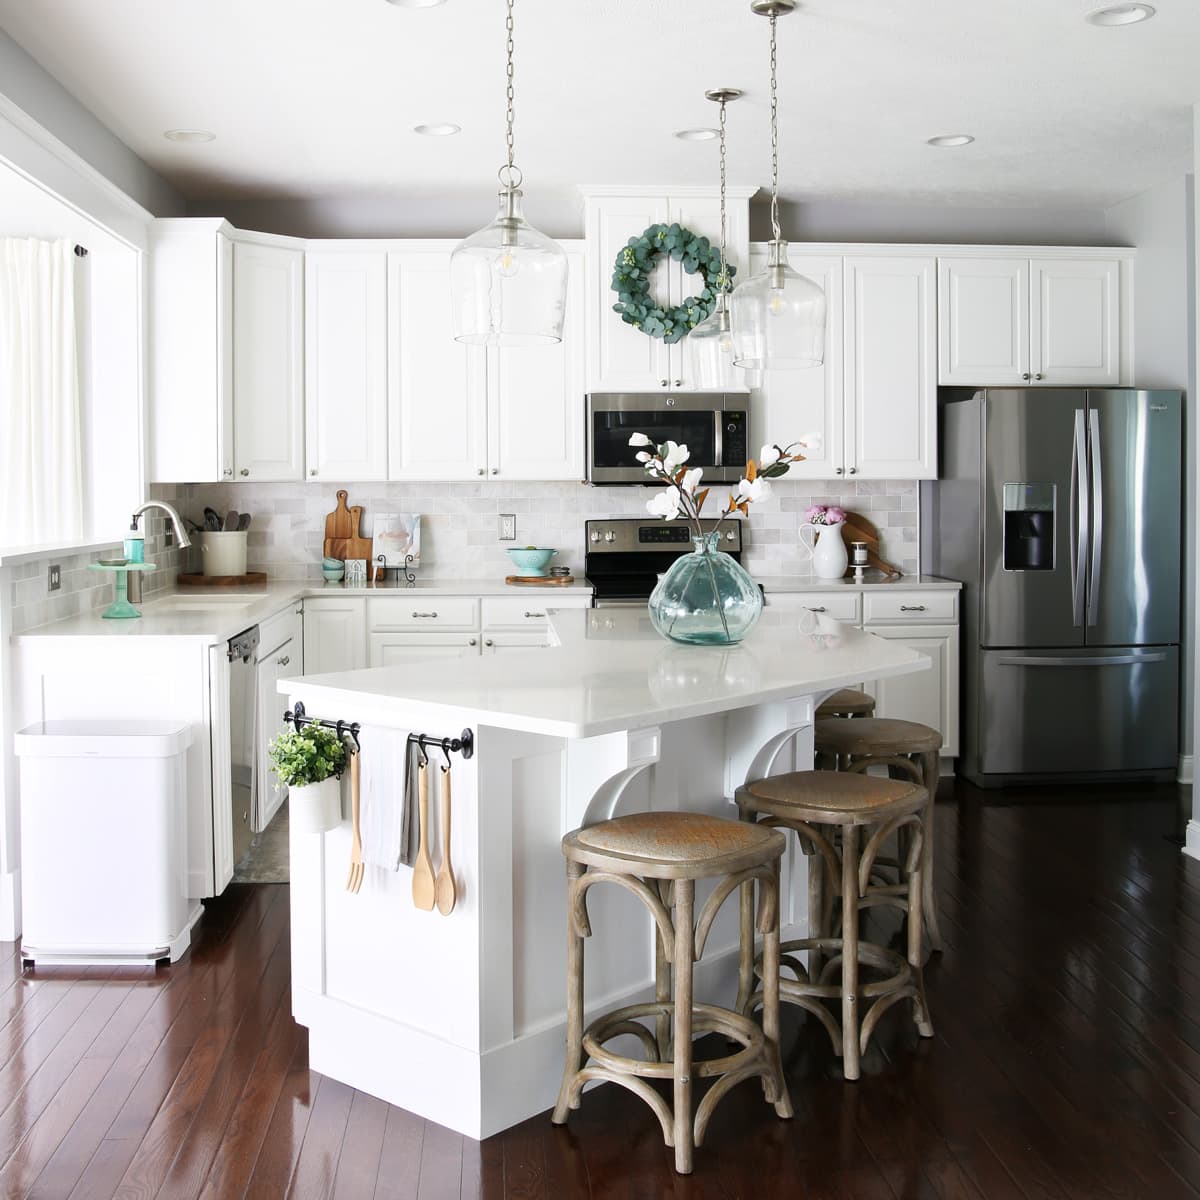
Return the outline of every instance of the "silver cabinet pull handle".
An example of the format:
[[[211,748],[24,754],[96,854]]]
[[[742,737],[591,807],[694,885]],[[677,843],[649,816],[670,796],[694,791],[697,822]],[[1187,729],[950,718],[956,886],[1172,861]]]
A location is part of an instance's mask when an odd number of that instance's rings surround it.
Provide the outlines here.
[[[901,612],[922,612],[926,611],[926,606],[922,604],[918,605],[902,605],[899,606]]]
[[[816,613],[823,613],[827,611],[826,606],[806,606],[808,611]]]
[[[1035,380],[1043,380],[1043,375],[1040,371],[1034,375]]]
[[[526,619],[541,618],[546,618],[546,612],[525,611],[524,615]]]
[[[412,618],[425,618],[436,619],[438,615],[437,611],[427,612],[412,611]]]
[[[242,468],[240,471],[240,475],[244,477],[249,476],[250,472],[249,468]]]
[[[277,665],[285,667],[289,665],[290,661],[290,656],[285,655],[276,660],[277,661]]]

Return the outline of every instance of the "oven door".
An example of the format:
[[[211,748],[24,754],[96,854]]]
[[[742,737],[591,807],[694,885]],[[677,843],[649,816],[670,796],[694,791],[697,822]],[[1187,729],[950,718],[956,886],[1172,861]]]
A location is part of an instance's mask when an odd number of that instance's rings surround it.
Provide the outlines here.
[[[705,481],[726,482],[737,477],[737,471],[722,467],[725,395],[720,393],[700,394],[592,393],[587,399],[588,479],[595,484],[652,483],[635,459],[636,449],[628,444],[631,433],[644,433],[656,446],[671,441],[686,445],[690,451],[688,467],[703,467]]]

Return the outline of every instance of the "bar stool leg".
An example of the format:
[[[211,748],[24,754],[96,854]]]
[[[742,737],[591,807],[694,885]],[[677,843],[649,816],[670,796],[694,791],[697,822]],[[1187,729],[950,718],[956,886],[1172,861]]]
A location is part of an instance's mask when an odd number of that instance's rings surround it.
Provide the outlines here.
[[[661,932],[656,921],[654,927],[655,951],[655,998],[657,1002],[665,1004],[671,1000],[671,965]],[[664,1012],[660,1012],[655,1021],[655,1029],[660,1061],[669,1061],[672,1055],[671,1042],[671,1024],[669,1016]],[[670,890],[668,881],[658,881],[659,894],[664,903],[669,906],[671,902]],[[654,881],[649,881],[651,888],[655,886]]]
[[[933,884],[933,873],[935,804],[939,773],[939,757],[936,752],[920,754],[922,782],[928,793],[929,799],[924,821],[922,856],[922,879],[921,886],[924,921],[931,951],[940,953],[943,949],[943,940],[938,919]]]
[[[923,950],[923,933],[922,910],[924,899],[922,886],[924,874],[923,862],[925,849],[923,844],[921,857],[911,880],[908,892],[908,932],[907,957],[913,973],[916,993],[912,1000],[913,1018],[920,1036],[928,1038],[934,1035],[924,988],[922,964]],[[927,823],[923,822],[923,841],[928,839],[929,831]]]
[[[858,951],[858,883],[859,829],[856,825],[847,825],[842,828],[842,1014],[843,1070],[845,1080],[858,1080],[860,1073],[859,1027],[858,1014],[858,978],[859,974]]]
[[[754,883],[749,881],[739,887],[739,945],[738,990],[735,1006],[736,1012],[744,1014],[754,990],[755,975],[754,970],[755,931],[754,922]]]
[[[567,1121],[571,1090],[575,1077],[582,1065],[582,1046],[584,1003],[584,956],[582,931],[575,929],[574,904],[579,882],[586,869],[581,863],[567,861],[567,892],[568,929],[567,950],[567,1025],[564,1073],[556,1106],[551,1121],[559,1126]]]
[[[673,915],[675,939],[673,961],[674,970],[673,1087],[673,1117],[676,1172],[689,1175],[693,1169],[694,1142],[692,1107],[692,1027],[694,930],[693,917],[695,883],[690,879],[675,880]]]
[[[808,916],[808,936],[815,939],[827,937],[825,903],[825,865],[824,856],[816,849],[808,858],[809,907]],[[814,947],[808,951],[808,967],[809,979],[814,982],[819,978],[821,967],[821,954],[818,948]]]
[[[777,1116],[786,1119],[793,1117],[793,1108],[783,1074],[780,1046],[779,1012],[780,1008],[780,932],[781,910],[780,868],[778,858],[774,863],[770,882],[760,885],[767,889],[768,911],[774,910],[774,917],[764,935],[763,958],[763,1001],[762,1018],[763,1030],[775,1075],[773,1086],[767,1087],[764,1080],[764,1092],[767,1100],[774,1104]]]

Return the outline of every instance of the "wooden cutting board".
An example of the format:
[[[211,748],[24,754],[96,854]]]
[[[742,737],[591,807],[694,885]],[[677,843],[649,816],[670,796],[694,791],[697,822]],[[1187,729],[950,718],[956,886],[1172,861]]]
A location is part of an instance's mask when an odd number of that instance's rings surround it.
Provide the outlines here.
[[[878,531],[871,521],[857,513],[847,512],[842,528],[842,535],[848,555],[852,555],[851,543],[855,541],[866,542],[868,549],[868,565],[877,569],[890,578],[901,576],[899,569],[883,560],[879,554],[879,540]]]
[[[344,488],[336,492],[337,502],[335,510],[327,515],[323,551],[324,556],[344,561],[351,559],[364,559],[368,562],[367,580],[377,579],[380,569],[373,561],[373,538],[363,538],[360,534],[363,509],[360,505],[348,506],[348,493]]]
[[[521,576],[512,575],[504,577],[507,585],[526,586],[559,587],[573,585],[575,580],[573,575],[544,577],[540,576]]]
[[[192,574],[180,573],[177,577],[178,586],[217,587],[227,587],[247,585],[266,585],[268,575],[264,572],[249,572],[243,575],[235,576],[208,576],[200,574]]]

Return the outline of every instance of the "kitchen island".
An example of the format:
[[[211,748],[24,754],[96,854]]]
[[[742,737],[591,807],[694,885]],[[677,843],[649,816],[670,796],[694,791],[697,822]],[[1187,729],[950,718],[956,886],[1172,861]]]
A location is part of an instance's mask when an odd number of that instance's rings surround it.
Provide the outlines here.
[[[412,903],[412,871],[368,867],[360,893],[345,891],[351,838],[348,820],[324,836],[291,832],[293,1012],[309,1032],[312,1068],[474,1138],[487,1137],[553,1105],[562,1071],[565,1021],[565,870],[558,843],[565,832],[622,812],[652,809],[701,811],[734,818],[733,793],[746,780],[811,765],[814,708],[834,689],[926,669],[922,655],[815,613],[766,614],[745,642],[735,647],[685,647],[661,640],[641,608],[561,611],[552,615],[553,646],[492,658],[428,661],[280,681],[281,707],[302,701],[309,717],[360,723],[364,773],[373,753],[376,787],[366,803],[402,804],[403,772],[381,773],[379,762],[402,763],[404,740],[411,731],[446,738],[472,731],[474,756],[452,755],[453,801],[451,851],[459,899],[449,916],[418,910]],[[649,916],[624,889],[597,888],[588,899],[593,932],[586,952],[589,1013],[651,998],[654,956]],[[737,903],[726,902],[696,971],[696,999],[730,1004],[735,990]],[[793,842],[783,862],[783,937],[805,936],[807,874]],[[437,869],[440,835],[429,837]],[[431,749],[431,766],[442,764],[441,750]]]

